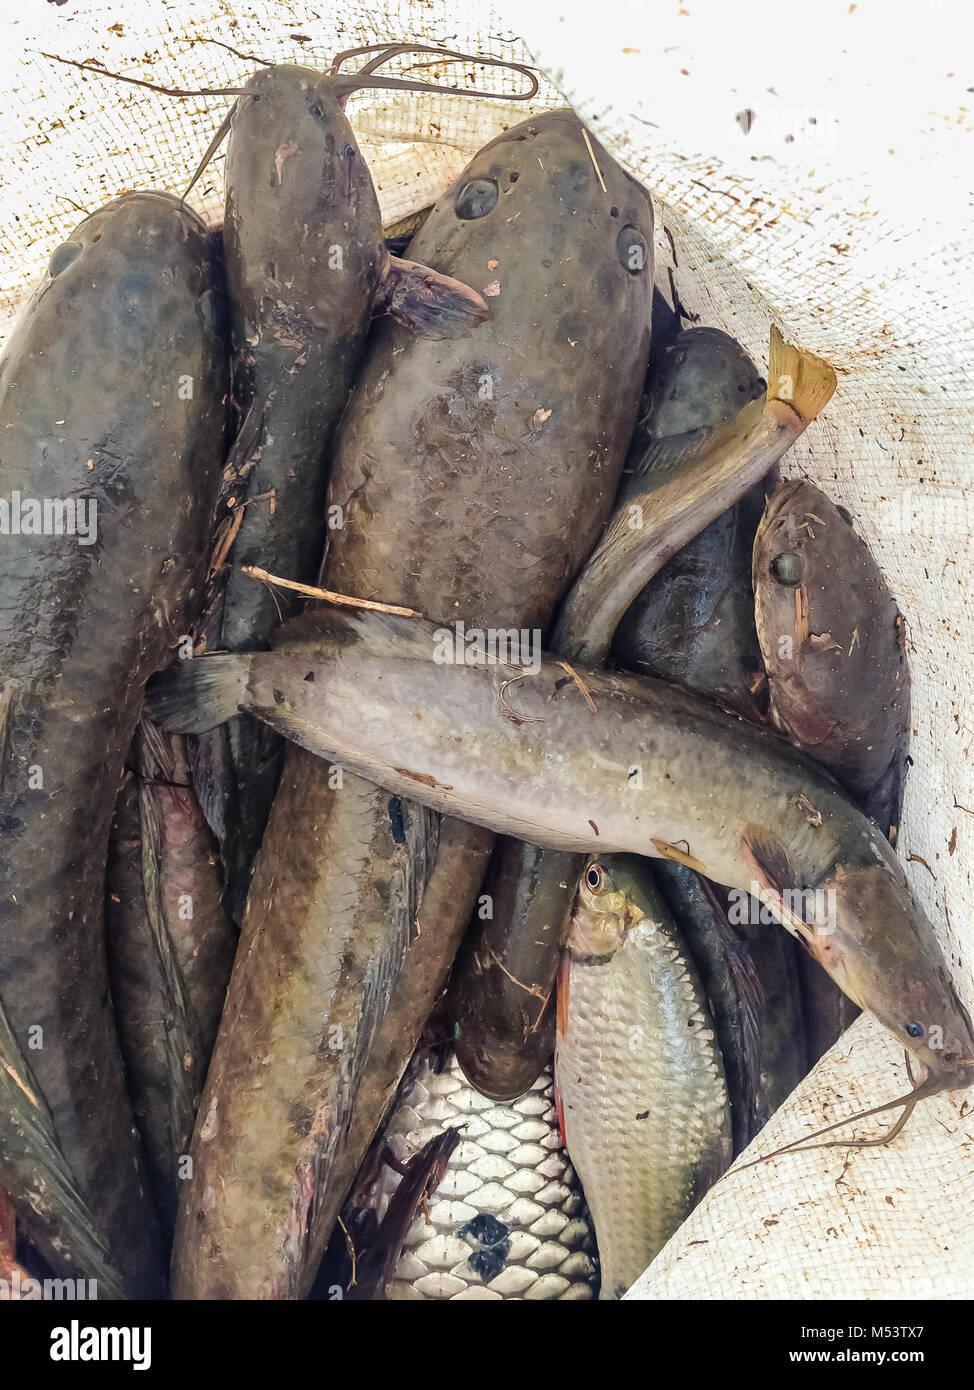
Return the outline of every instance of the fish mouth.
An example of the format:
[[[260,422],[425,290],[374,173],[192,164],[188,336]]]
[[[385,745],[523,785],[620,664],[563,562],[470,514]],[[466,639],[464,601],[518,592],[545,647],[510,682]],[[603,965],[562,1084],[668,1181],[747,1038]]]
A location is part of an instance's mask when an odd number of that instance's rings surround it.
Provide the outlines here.
[[[963,1058],[952,1062],[942,1069],[930,1068],[930,1080],[939,1083],[937,1089],[941,1091],[965,1090],[974,1084],[974,1058]]]

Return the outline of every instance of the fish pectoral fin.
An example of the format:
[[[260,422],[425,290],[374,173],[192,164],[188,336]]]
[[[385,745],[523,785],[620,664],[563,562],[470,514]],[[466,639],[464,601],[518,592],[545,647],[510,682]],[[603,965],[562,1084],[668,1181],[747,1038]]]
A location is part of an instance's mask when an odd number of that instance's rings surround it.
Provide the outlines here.
[[[789,904],[785,895],[802,889],[802,875],[797,873],[788,856],[786,849],[773,833],[754,825],[748,825],[741,841],[742,853],[760,889],[759,895],[786,929],[803,942],[810,943],[812,933],[805,921]]]
[[[377,291],[377,299],[385,302],[389,313],[396,321],[421,336],[446,339],[468,336],[473,328],[490,318],[490,309],[481,295],[462,282],[411,261],[391,256],[386,274]]]
[[[146,691],[145,715],[164,730],[177,733],[203,734],[225,722],[239,712],[245,700],[252,659],[250,655],[223,653],[177,662],[151,680]]]

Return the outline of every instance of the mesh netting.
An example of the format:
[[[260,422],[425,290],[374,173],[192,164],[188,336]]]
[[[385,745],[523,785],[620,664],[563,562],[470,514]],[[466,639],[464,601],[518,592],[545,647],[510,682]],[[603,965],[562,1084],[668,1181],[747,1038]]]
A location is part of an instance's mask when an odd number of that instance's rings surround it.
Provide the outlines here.
[[[594,10],[554,0],[454,0],[348,1],[330,13],[301,5],[181,0],[83,6],[32,0],[9,26],[0,124],[7,148],[0,211],[0,325],[7,325],[52,250],[84,213],[125,188],[155,186],[181,192],[232,98],[168,98],[49,62],[41,49],[176,87],[235,86],[262,60],[326,67],[337,50],[382,39],[436,42],[496,57],[538,61],[548,76],[532,105],[385,92],[358,94],[348,106],[389,224],[434,200],[480,144],[532,111],[570,101],[615,156],[657,195],[658,282],[673,288],[685,310],[734,334],[758,362],[766,361],[769,324],[833,363],[840,377],[834,399],[785,461],[784,473],[806,472],[849,510],[888,578],[907,621],[913,681],[913,763],[898,844],[915,889],[936,924],[968,1004],[974,996],[969,895],[974,839],[968,485],[974,410],[967,369],[974,347],[970,226],[971,101],[962,70],[971,21],[960,0],[819,2],[811,20],[769,2],[603,0]],[[974,1196],[974,1129],[961,1096],[926,1102],[890,1149],[801,1153],[723,1180],[660,1256],[639,1286],[641,1296],[959,1296],[971,1293],[974,1246],[968,1215]],[[903,1069],[892,1042],[867,1018],[845,1035],[751,1148],[758,1152],[904,1090]],[[212,222],[222,216],[222,153],[189,200]],[[504,70],[463,66],[464,83],[515,93],[524,79]],[[458,82],[458,69],[433,68],[420,75]]]

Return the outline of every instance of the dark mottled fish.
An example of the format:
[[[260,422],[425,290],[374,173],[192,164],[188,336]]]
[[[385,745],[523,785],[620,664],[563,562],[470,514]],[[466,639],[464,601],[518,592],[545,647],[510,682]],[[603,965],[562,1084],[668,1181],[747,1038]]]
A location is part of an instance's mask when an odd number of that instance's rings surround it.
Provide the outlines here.
[[[771,721],[794,743],[827,767],[877,822],[884,834],[896,833],[901,805],[909,734],[910,690],[903,618],[879,568],[846,514],[806,479],[796,479],[783,483],[769,500],[753,547],[753,578],[756,626],[768,675]]]
[[[0,539],[0,997],[19,1046],[25,1049],[68,1168],[131,1292],[151,1295],[161,1287],[152,1241],[153,1221],[110,1003],[104,940],[104,874],[112,812],[147,677],[165,663],[191,615],[186,604],[201,580],[210,515],[222,458],[227,385],[220,288],[212,240],[198,218],[170,195],[130,192],[94,213],[53,253],[46,277],[24,310],[0,364],[0,495],[12,510],[26,498],[95,505],[95,534],[71,534],[63,516],[51,535],[10,524]],[[20,1209],[26,1199],[0,1172],[0,1181]]]
[[[766,700],[763,666],[754,623],[753,597],[750,581],[753,540],[764,504],[764,485],[759,483],[678,550],[633,600],[618,625],[613,644],[613,656],[626,668],[678,682],[727,704],[753,720],[763,718]],[[629,469],[638,474],[644,454],[666,438],[716,427],[765,391],[765,384],[744,349],[725,333],[711,328],[693,328],[681,334],[665,353],[654,373],[630,456]]]
[[[193,791],[183,738],[161,732],[143,718],[132,746],[129,771],[117,804],[108,865],[106,915],[109,963],[115,1011],[129,1086],[166,1235],[171,1236],[195,1118],[229,978],[238,935],[223,902],[223,876],[216,845]]]
[[[241,572],[251,564],[283,578],[312,583],[320,561],[325,534],[326,461],[332,435],[351,388],[372,314],[380,306],[415,329],[444,337],[466,332],[489,315],[484,299],[455,281],[390,255],[385,245],[376,191],[344,111],[348,81],[298,66],[274,65],[255,73],[234,105],[227,156],[224,239],[233,346],[233,391],[243,422],[226,466],[217,512],[215,549],[208,602],[207,646],[239,651],[264,645],[275,625],[298,610],[297,595],[269,588]],[[212,826],[222,836],[231,909],[238,922],[243,915],[253,864],[279,777],[283,751],[280,740],[248,723],[237,720],[198,753],[200,787]]]
[[[607,516],[634,421],[649,343],[652,223],[649,197],[592,141],[604,190],[576,117],[556,111],[515,127],[482,150],[438,204],[411,245],[411,254],[483,292],[493,316],[457,342],[439,343],[385,323],[375,334],[338,434],[328,501],[343,524],[332,531],[321,581],[332,590],[402,604],[474,629],[540,629],[591,547]],[[457,946],[453,919],[428,918],[421,900],[436,848],[435,823],[405,799],[391,807],[389,793],[296,751],[289,753],[252,886],[241,946],[194,1143],[195,1174],[181,1213],[176,1250],[176,1289],[184,1297],[295,1297],[307,1292],[345,1192],[394,1091]],[[490,836],[461,827],[439,850],[427,893],[471,907]],[[380,1028],[404,954],[408,973],[388,1034]],[[428,953],[415,973],[408,945],[418,915]],[[371,1114],[361,1122],[351,1106],[364,1068]],[[344,1147],[349,1124],[361,1147],[350,1157]]]

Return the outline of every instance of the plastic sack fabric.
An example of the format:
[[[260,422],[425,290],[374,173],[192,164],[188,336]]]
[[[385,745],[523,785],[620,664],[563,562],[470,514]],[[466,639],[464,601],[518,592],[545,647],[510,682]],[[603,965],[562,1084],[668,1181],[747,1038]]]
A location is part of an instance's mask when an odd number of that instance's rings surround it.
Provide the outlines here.
[[[603,0],[596,8],[555,0],[350,1],[324,10],[263,0],[74,5],[32,0],[8,20],[0,119],[5,155],[0,200],[0,325],[5,328],[53,249],[85,212],[126,188],[156,186],[181,193],[232,97],[169,98],[50,62],[41,50],[180,88],[237,86],[261,60],[327,67],[336,51],[381,40],[422,42],[539,64],[545,76],[532,104],[368,91],[351,98],[349,112],[375,179],[387,225],[432,202],[480,144],[532,111],[570,102],[613,155],[657,198],[657,283],[677,296],[685,314],[731,331],[758,362],[766,361],[769,325],[834,364],[840,382],[832,402],[785,459],[784,473],[806,472],[851,513],[891,584],[907,623],[913,690],[912,766],[897,846],[912,882],[938,930],[966,1003],[974,1003],[970,889],[974,836],[970,541],[974,323],[970,182],[974,112],[963,55],[970,50],[971,13],[961,0],[825,0],[804,14],[754,0]],[[902,1135],[889,1148],[801,1151],[723,1178],[645,1273],[629,1298],[970,1297],[974,1283],[974,1115],[969,1097],[957,1093],[921,1103]],[[907,1088],[902,1057],[878,1025],[864,1017],[839,1041],[752,1145],[743,1161]],[[514,93],[524,80],[515,73],[466,65],[416,71],[416,75]],[[222,154],[189,199],[212,222],[222,215]],[[879,1116],[857,1132],[876,1133],[889,1119]]]

